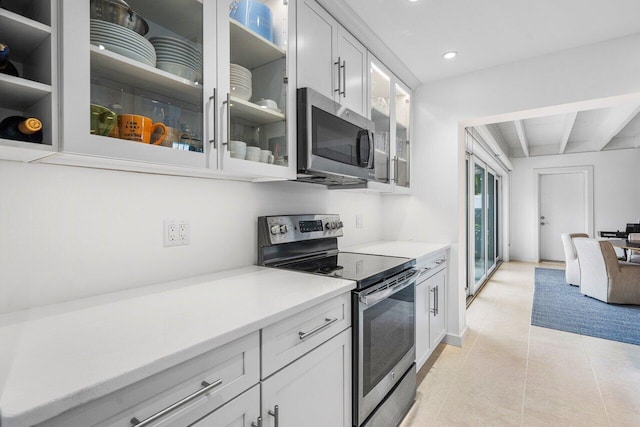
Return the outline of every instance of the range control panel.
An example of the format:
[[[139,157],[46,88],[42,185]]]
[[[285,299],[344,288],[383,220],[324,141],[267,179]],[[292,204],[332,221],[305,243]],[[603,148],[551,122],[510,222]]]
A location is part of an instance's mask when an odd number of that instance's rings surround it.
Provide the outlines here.
[[[261,217],[259,226],[264,227],[268,230],[269,238],[271,244],[277,244],[331,237],[339,237],[343,235],[343,225],[338,215],[297,215],[293,216],[283,216]]]

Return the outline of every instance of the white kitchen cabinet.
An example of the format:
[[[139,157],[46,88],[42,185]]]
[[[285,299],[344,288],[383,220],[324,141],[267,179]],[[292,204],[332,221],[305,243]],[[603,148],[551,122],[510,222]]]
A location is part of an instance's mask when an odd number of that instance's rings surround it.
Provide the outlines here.
[[[366,98],[368,77],[367,60],[367,49],[314,0],[302,0],[299,2],[297,39],[298,57],[297,63],[298,73],[298,80],[297,87],[309,87],[341,104],[363,116],[367,116],[367,102]]]
[[[260,7],[270,11],[273,23],[271,34],[262,26],[260,34],[246,26],[241,15],[242,7],[234,0],[218,0],[218,91],[220,95],[217,100],[218,126],[218,138],[221,142],[218,165],[226,174],[237,175],[262,181],[270,179],[295,179],[295,122],[295,87],[296,77],[295,62],[295,41],[295,18],[296,2],[284,2],[280,0],[264,0]],[[245,86],[250,83],[250,94],[237,81],[244,79],[240,73],[246,73]],[[275,105],[269,108],[257,104],[264,100],[274,101]],[[252,158],[251,151],[261,153],[262,158]],[[242,156],[246,146],[246,156]]]
[[[19,77],[0,73],[0,121],[9,116],[37,117],[42,123],[43,140],[42,144],[11,140],[0,138],[0,160],[32,161],[49,156],[56,152],[58,141],[58,27],[58,0],[43,1],[4,0],[0,4],[0,42],[8,46],[10,50],[9,61],[18,69]]]
[[[260,386],[257,385],[252,388],[215,411],[190,426],[195,427],[255,427],[259,426],[260,408]]]
[[[349,328],[262,382],[262,412],[263,426],[268,427],[328,427],[344,427],[351,426],[351,359],[351,328]]]
[[[128,29],[117,30],[104,22],[90,19],[90,1],[66,1],[62,7],[62,58],[64,71],[62,75],[63,96],[62,151],[67,154],[77,154],[149,164],[178,166],[203,170],[210,164],[216,165],[216,152],[214,144],[207,142],[213,139],[213,96],[216,85],[217,62],[216,55],[216,3],[211,1],[185,0],[129,0],[128,5],[149,23],[149,32],[143,37]],[[198,54],[191,54],[195,75],[188,78],[157,68],[154,60],[144,56],[144,46],[149,47],[148,39],[159,36],[178,40],[182,47],[175,47],[176,52],[188,49]],[[143,120],[123,120],[122,127],[117,124],[106,134],[110,127],[96,129],[95,120],[112,123],[112,113],[123,119],[128,115],[143,116],[155,124],[160,122],[167,126],[167,133],[162,141],[157,135],[146,136],[144,131],[138,131]],[[114,45],[104,42],[112,37],[119,37],[123,40]],[[91,105],[110,110],[92,114]],[[112,35],[105,35],[104,24],[112,28]],[[124,131],[129,124],[134,131]],[[151,46],[152,56],[158,50]]]
[[[105,42],[104,21],[91,21],[89,1],[66,2],[63,9],[64,22],[74,22],[63,27],[63,64],[64,110],[62,150],[65,155],[49,161],[90,166],[96,163],[104,167],[200,176],[223,176],[246,180],[295,179],[295,99],[295,80],[295,50],[288,46],[295,43],[295,4],[273,0],[258,3],[267,9],[260,18],[272,17],[272,33],[265,35],[248,28],[247,20],[233,13],[241,6],[233,0],[204,1],[200,0],[130,0],[129,5],[149,23],[149,33],[140,41],[115,47]],[[106,135],[92,124],[90,118],[103,117],[102,113],[90,113],[90,108],[106,108],[121,118],[131,115],[146,117],[154,123],[162,122],[167,128],[166,136],[161,140],[164,131],[157,128],[148,140],[138,141],[128,138],[118,125]],[[181,70],[165,71],[156,67],[169,58],[173,61],[176,56],[193,64],[194,75],[179,75]],[[156,63],[140,59],[140,42],[165,36],[164,46],[155,41],[152,50],[156,55]],[[258,152],[258,157],[238,156],[230,141],[239,141]],[[232,64],[243,67],[250,72],[242,83],[247,90],[241,90],[237,75],[231,80]],[[268,108],[257,103],[265,98],[276,103]],[[168,44],[174,50],[166,53]]]
[[[147,420],[148,425],[168,427],[178,427],[189,425],[214,411],[245,391],[259,383],[260,358],[259,333],[256,331],[244,337],[203,354],[103,397],[71,410],[40,425],[51,427],[90,425],[100,427],[128,427]],[[257,410],[247,407],[245,413],[253,415],[257,419]]]
[[[398,78],[379,61],[373,55],[369,54],[369,64],[370,82],[368,92],[368,109],[371,119],[375,125],[375,134],[374,138],[375,150],[376,178],[368,183],[368,188],[388,194],[408,194],[410,190],[411,157],[410,132],[411,104],[411,92]]]
[[[445,301],[447,278],[447,261],[446,252],[441,252],[422,260],[418,260],[416,266],[420,271],[420,276],[416,285],[416,361],[418,370],[422,367],[435,348],[442,340],[446,334],[445,309]]]

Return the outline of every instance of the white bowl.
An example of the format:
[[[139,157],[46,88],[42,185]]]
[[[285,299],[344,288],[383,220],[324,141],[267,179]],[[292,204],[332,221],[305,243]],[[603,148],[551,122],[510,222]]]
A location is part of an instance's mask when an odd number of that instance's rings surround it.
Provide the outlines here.
[[[164,62],[158,61],[156,63],[156,67],[161,70],[165,71],[183,78],[195,82],[198,75],[196,71],[188,67],[183,65],[170,62]]]
[[[278,109],[278,105],[277,104],[274,100],[270,99],[262,99],[258,101],[257,100],[256,104],[270,109],[276,110]]]
[[[250,89],[245,88],[241,86],[231,86],[231,91],[232,95],[242,100],[248,101],[251,97],[252,93],[252,90]]]

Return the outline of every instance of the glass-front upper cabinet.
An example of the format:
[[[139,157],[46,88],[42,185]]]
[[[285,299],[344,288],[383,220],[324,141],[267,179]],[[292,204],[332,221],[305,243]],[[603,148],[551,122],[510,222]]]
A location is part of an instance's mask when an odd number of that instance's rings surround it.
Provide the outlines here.
[[[369,54],[370,81],[369,94],[369,101],[370,117],[375,125],[374,142],[375,146],[375,181],[368,181],[368,188],[385,193],[398,193],[405,194],[410,192],[410,141],[411,91],[392,73],[379,62],[373,55]]]
[[[411,106],[410,91],[398,83],[395,83],[395,146],[394,169],[394,179],[395,185],[404,188],[410,188],[410,124]]]
[[[196,0],[104,0],[66,2],[63,6],[64,104],[63,151],[140,162],[201,168],[217,164],[214,109],[216,80],[216,2]]]
[[[0,0],[0,159],[24,161],[31,161],[51,155],[57,149],[58,119],[57,81],[58,29],[58,0]]]
[[[225,34],[229,37],[219,37],[218,46],[219,75],[218,79],[221,132],[220,162],[223,171],[259,179],[271,177],[287,179],[295,177],[295,77],[289,64],[295,64],[289,44],[295,34],[291,34],[290,23],[295,23],[295,3],[287,0],[223,0],[219,6],[219,34]]]
[[[391,75],[388,71],[384,70],[381,64],[373,60],[370,63],[370,107],[371,119],[374,123],[375,127],[374,137],[375,151],[374,157],[375,165],[375,180],[377,183],[390,184],[390,179],[391,137],[391,91],[392,87],[391,82]]]

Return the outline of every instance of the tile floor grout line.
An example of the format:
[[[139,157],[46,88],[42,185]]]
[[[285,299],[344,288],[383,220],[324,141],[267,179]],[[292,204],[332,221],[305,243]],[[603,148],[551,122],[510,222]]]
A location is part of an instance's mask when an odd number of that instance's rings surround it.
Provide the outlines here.
[[[585,335],[580,335],[580,341],[582,345],[584,351],[587,357],[594,379],[602,404],[604,408],[608,423],[610,427],[614,426],[611,421],[605,400],[594,368],[592,362],[592,360],[587,350],[584,342],[585,338]]]

